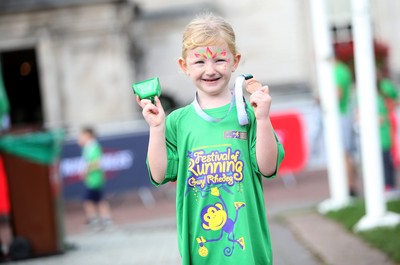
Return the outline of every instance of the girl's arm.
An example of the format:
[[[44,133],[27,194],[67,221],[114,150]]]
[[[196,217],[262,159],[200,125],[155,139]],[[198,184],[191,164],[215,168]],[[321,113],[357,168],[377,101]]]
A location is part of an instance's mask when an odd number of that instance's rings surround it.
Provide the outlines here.
[[[150,170],[152,177],[155,182],[160,183],[164,180],[166,174],[167,164],[167,155],[165,135],[165,125],[162,125],[158,127],[150,127],[150,134],[148,148],[148,162]]]
[[[256,141],[256,157],[258,166],[261,173],[266,176],[270,176],[274,174],[276,170],[278,152],[278,148],[274,133],[274,130],[269,117],[269,113],[272,100],[271,96],[269,94],[269,89],[266,85],[253,93],[250,97],[250,104],[253,106],[257,122],[257,128],[256,132],[257,136]]]
[[[149,126],[150,133],[149,136],[148,153],[147,155],[149,168],[153,179],[155,182],[160,183],[164,180],[166,172],[167,166],[167,151],[166,147],[165,126],[165,113],[163,109],[160,101],[158,97],[155,97],[155,105],[151,103],[151,101],[147,99],[140,100],[137,96],[137,101],[143,109],[142,113],[145,119]]]
[[[257,126],[256,153],[257,163],[261,173],[266,176],[270,176],[274,174],[276,170],[278,152],[278,148],[277,143],[275,137],[273,128],[269,118],[267,120],[261,119],[263,120],[257,120]]]

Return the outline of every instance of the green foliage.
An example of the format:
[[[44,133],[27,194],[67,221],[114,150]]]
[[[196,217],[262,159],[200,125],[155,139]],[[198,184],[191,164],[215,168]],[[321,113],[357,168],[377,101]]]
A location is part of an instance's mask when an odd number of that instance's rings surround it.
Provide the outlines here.
[[[357,234],[359,236],[369,244],[374,247],[381,250],[389,256],[392,260],[396,262],[400,262],[400,224],[395,227],[391,227],[377,228],[366,231],[361,232]],[[332,211],[326,214],[327,217],[332,219],[343,225],[345,228],[351,232],[353,232],[354,225],[365,215],[365,205],[364,201],[358,200],[351,205],[342,209],[336,211]],[[400,213],[400,200],[396,200],[388,203],[387,206],[388,211]]]

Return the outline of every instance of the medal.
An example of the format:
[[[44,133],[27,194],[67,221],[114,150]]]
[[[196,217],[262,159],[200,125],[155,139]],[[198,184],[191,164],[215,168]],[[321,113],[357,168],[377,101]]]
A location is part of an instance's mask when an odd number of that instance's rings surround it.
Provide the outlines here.
[[[248,93],[252,94],[260,88],[262,87],[262,85],[259,81],[255,80],[252,76],[252,78],[245,80],[245,88]]]

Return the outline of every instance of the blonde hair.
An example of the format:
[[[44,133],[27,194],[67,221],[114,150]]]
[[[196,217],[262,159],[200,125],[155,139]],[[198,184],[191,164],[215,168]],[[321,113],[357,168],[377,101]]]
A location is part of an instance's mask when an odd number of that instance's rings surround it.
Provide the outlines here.
[[[205,13],[199,15],[190,22],[185,28],[183,33],[182,46],[182,57],[186,59],[187,51],[199,47],[211,45],[218,45],[224,42],[227,44],[229,49],[234,56],[238,55],[238,51],[236,47],[236,43],[235,34],[233,29],[229,23],[222,17],[216,16],[211,13]]]

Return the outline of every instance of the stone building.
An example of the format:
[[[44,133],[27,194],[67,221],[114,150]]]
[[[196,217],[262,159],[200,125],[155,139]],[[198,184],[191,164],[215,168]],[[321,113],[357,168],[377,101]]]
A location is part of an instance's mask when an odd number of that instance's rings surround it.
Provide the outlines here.
[[[54,0],[50,1],[14,0],[0,2],[0,49],[4,80],[11,107],[11,123],[15,126],[37,124],[52,128],[62,127],[71,128],[87,124],[98,124],[130,121],[135,117],[134,100],[130,86],[134,78],[130,52],[129,27],[135,11],[135,6],[124,1],[108,0]]]
[[[132,93],[131,83],[156,76],[160,78],[165,102],[174,105],[182,105],[192,101],[194,88],[186,76],[180,72],[177,62],[181,49],[181,36],[183,28],[195,14],[204,11],[212,11],[226,17],[235,28],[238,46],[242,54],[242,61],[237,73],[251,73],[264,83],[269,85],[273,96],[282,102],[302,98],[311,99],[316,90],[314,56],[311,27],[309,1],[289,1],[271,0],[267,1],[247,0],[236,1],[226,0],[172,0],[1,0],[0,5],[0,51],[4,78],[12,109],[11,116],[13,125],[40,124],[50,128],[62,126],[72,130],[84,124],[92,124],[109,133],[146,128],[141,121],[141,115]],[[390,49],[388,64],[394,79],[400,80],[400,35],[395,32],[400,26],[400,2],[391,0],[372,0],[374,36],[387,44]],[[329,0],[331,26],[337,29],[347,28],[351,23],[350,0]]]

